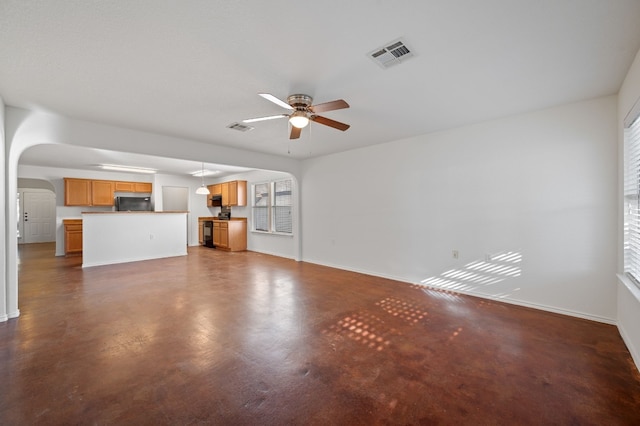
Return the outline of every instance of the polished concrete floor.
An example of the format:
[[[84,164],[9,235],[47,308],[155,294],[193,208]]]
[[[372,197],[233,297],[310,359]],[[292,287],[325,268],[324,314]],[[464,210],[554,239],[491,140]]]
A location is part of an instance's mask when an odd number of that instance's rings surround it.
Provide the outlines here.
[[[189,248],[189,256],[83,269],[78,258],[55,258],[53,244],[20,246],[19,290],[21,317],[0,324],[0,425],[114,424],[149,425],[219,424],[224,425],[355,425],[417,424],[592,425],[640,424],[640,376],[614,326],[438,291],[428,291],[416,286],[250,252],[229,253],[201,247]]]

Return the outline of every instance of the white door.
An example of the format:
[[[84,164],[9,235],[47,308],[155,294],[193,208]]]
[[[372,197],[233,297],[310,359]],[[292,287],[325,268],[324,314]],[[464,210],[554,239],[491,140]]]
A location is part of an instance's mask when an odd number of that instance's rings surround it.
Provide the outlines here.
[[[23,243],[51,242],[55,240],[56,206],[55,208],[55,194],[48,192],[24,192],[22,219],[23,223],[24,236]]]

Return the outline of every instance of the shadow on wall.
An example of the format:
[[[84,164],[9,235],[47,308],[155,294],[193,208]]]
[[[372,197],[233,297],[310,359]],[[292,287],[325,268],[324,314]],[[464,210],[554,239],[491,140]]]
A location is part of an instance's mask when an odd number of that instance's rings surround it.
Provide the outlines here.
[[[490,255],[484,260],[477,260],[467,264],[458,269],[451,269],[437,276],[427,278],[419,282],[425,286],[445,290],[463,292],[471,292],[480,288],[484,288],[506,280],[521,276],[522,272],[521,264],[523,257],[521,251],[504,251]],[[494,295],[495,297],[502,298],[509,296],[511,293],[502,292]],[[518,287],[512,291],[519,291]]]

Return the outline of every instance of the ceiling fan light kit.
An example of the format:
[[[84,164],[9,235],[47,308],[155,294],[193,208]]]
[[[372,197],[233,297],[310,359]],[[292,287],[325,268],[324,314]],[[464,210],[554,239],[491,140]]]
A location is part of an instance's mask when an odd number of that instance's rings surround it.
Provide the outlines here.
[[[290,116],[289,121],[292,126],[299,128],[303,128],[307,126],[309,122],[309,118],[307,118],[306,113],[302,111],[296,111]]]
[[[303,94],[296,94],[288,96],[287,103],[268,93],[261,93],[258,95],[275,104],[292,112],[289,114],[274,115],[243,120],[244,123],[249,123],[274,119],[288,117],[291,128],[290,139],[296,139],[300,137],[302,128],[306,127],[311,121],[334,128],[338,130],[345,131],[350,127],[350,125],[317,115],[317,113],[345,108],[349,108],[349,104],[345,101],[341,99],[316,105],[312,105],[313,100],[311,96]]]

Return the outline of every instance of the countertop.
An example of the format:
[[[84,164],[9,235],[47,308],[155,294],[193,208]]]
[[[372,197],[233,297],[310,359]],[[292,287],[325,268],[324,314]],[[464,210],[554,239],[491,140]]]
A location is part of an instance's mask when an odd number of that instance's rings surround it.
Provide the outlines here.
[[[242,221],[246,222],[248,218],[244,217],[231,217],[231,218],[227,220],[221,219],[216,218],[218,217],[198,217],[199,222],[200,221],[219,221],[223,222],[234,221]]]
[[[187,211],[93,211],[89,212],[82,212],[83,215],[88,214],[165,214],[169,213],[173,214],[180,213],[190,213]]]

